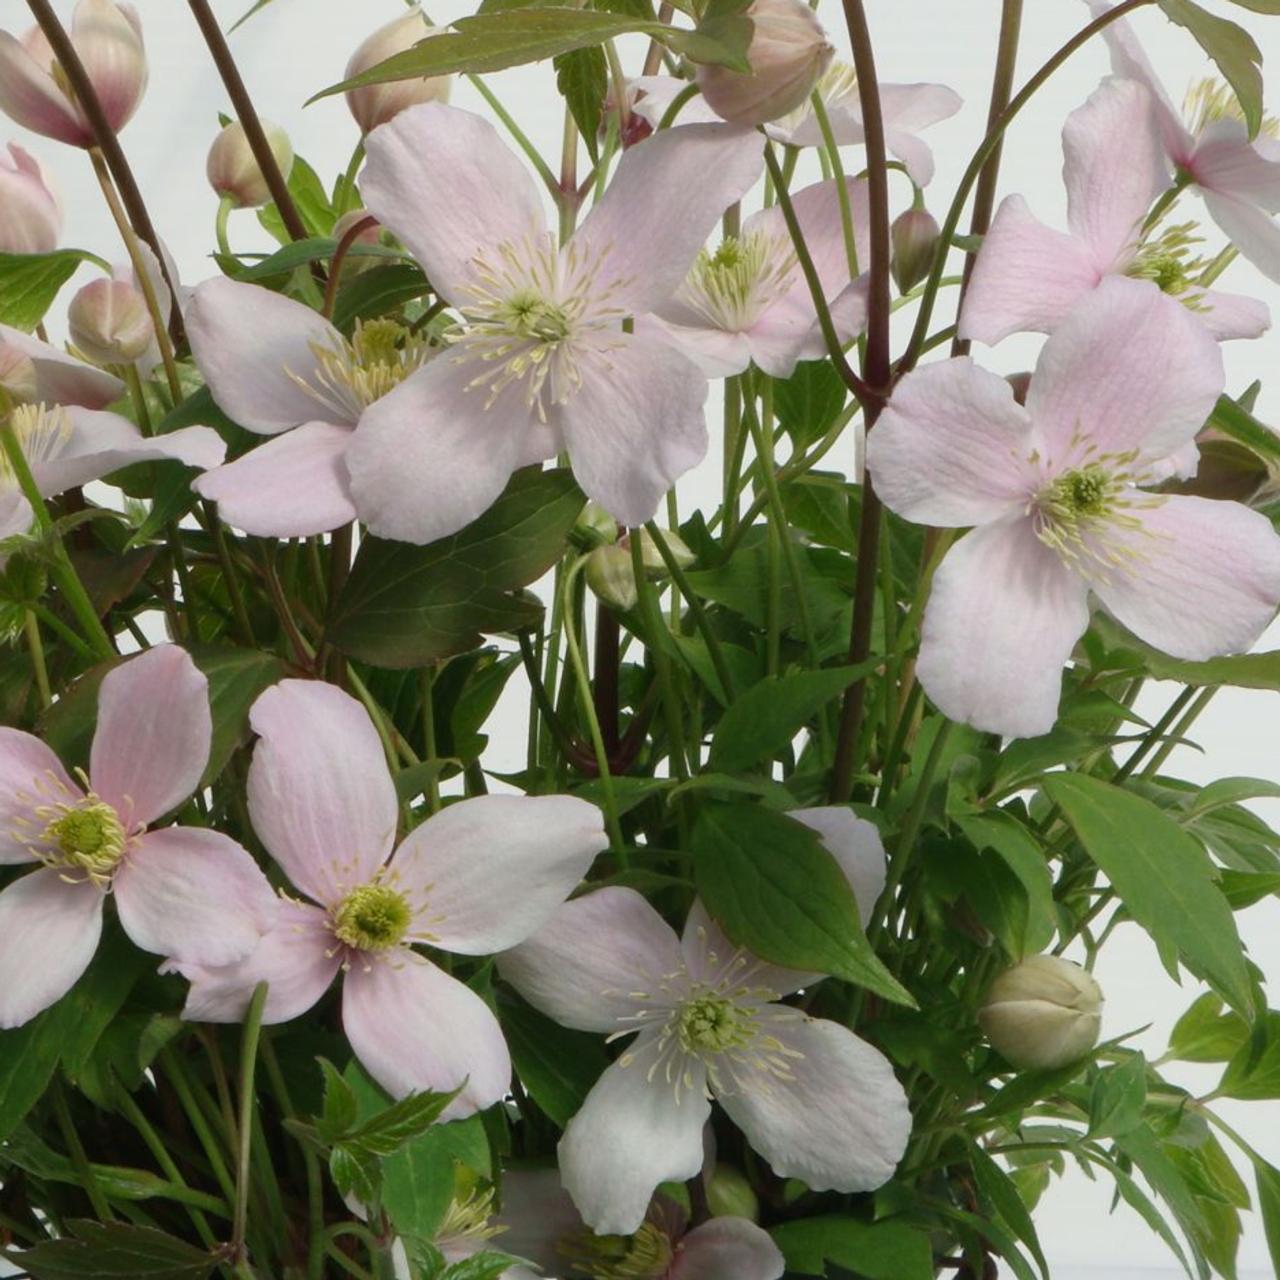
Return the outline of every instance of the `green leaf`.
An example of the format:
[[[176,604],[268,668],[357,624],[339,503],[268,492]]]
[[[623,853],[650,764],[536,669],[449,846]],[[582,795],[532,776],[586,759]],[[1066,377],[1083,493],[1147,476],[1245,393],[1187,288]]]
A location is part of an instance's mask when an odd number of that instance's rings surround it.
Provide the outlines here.
[[[706,905],[732,941],[771,963],[799,970],[830,974],[865,987],[895,1003],[915,1007],[914,999],[874,954],[861,926],[857,901],[845,875],[815,833],[795,820],[755,804],[708,804],[701,812],[693,834],[696,885]]]
[[[394,1103],[342,1136],[341,1145],[347,1149],[381,1157],[391,1156],[412,1140],[426,1132],[458,1094],[463,1086],[448,1092],[425,1091],[412,1094]]]
[[[772,379],[775,412],[779,423],[799,445],[806,446],[814,442],[832,426],[845,404],[847,393],[844,383],[829,361],[801,361],[788,379]]]
[[[1186,821],[1191,821],[1218,808],[1239,803],[1247,799],[1280,797],[1280,784],[1267,780],[1244,777],[1229,777],[1216,780],[1200,788],[1192,794],[1185,815]]]
[[[1241,106],[1250,137],[1255,137],[1261,127],[1263,116],[1263,84],[1261,72],[1262,55],[1251,35],[1237,24],[1208,12],[1190,0],[1159,0],[1160,7],[1171,21],[1187,29],[1230,84]]]
[[[598,139],[601,123],[603,106],[608,90],[608,70],[605,56],[600,46],[591,46],[560,55],[554,60],[557,88],[572,115],[593,163],[598,159]]]
[[[891,1220],[869,1223],[851,1217],[832,1215],[784,1223],[770,1231],[774,1241],[783,1254],[790,1274],[826,1276],[828,1262],[853,1270],[865,1280],[932,1280],[935,1274],[928,1232]]]
[[[324,184],[316,172],[301,156],[295,155],[293,165],[287,181],[287,188],[301,220],[310,237],[329,237],[337,218]],[[288,245],[292,238],[285,228],[278,210],[273,202],[258,211],[258,220],[265,229],[283,244]]]
[[[358,1105],[355,1093],[351,1086],[328,1060],[322,1057],[318,1059],[324,1081],[323,1106],[317,1129],[322,1139],[327,1142],[338,1141],[355,1126],[358,1116]]]
[[[591,1088],[609,1064],[609,1057],[599,1036],[561,1027],[527,1005],[513,1002],[503,1007],[501,1020],[517,1073],[527,1092],[541,1110],[561,1128],[577,1113]]]
[[[1261,1158],[1254,1157],[1254,1169],[1257,1193],[1258,1208],[1262,1218],[1265,1236],[1270,1256],[1277,1273],[1280,1274],[1280,1171]]]
[[[1203,1260],[1201,1242],[1212,1232],[1199,1199],[1195,1195],[1177,1166],[1171,1162],[1148,1126],[1140,1127],[1116,1139],[1116,1147],[1135,1164],[1148,1184],[1169,1207],[1192,1243],[1198,1273],[1207,1280],[1209,1271]]]
[[[1216,883],[1214,866],[1201,846],[1152,802],[1085,775],[1062,773],[1048,776],[1042,784],[1049,799],[1059,805],[1090,858],[1101,868],[1130,914],[1162,948],[1175,949],[1191,972],[1215,984],[1234,1007],[1248,1015],[1253,1005],[1251,984],[1232,912]]]
[[[1031,1215],[1009,1175],[984,1151],[974,1143],[970,1145],[970,1162],[979,1190],[999,1216],[1031,1253],[1046,1280],[1049,1274],[1048,1268]]]
[[[401,1235],[434,1236],[456,1193],[456,1165],[461,1164],[480,1177],[488,1177],[491,1171],[489,1148],[481,1116],[436,1125],[382,1163],[383,1180],[382,1205]]]
[[[1142,1122],[1147,1096],[1147,1066],[1145,1058],[1141,1053],[1135,1053],[1126,1061],[1116,1066],[1098,1071],[1091,1094],[1088,1136],[1094,1139],[1111,1138],[1130,1131]]]
[[[541,615],[540,605],[510,593],[540,577],[559,557],[584,500],[569,471],[527,469],[516,473],[504,493],[486,513],[455,535],[422,547],[367,537],[362,543],[347,584],[330,619],[328,639],[343,652],[378,666],[400,668],[420,666],[477,647],[481,634],[533,626]]]
[[[1219,399],[1210,417],[1208,425],[1214,427],[1247,447],[1264,459],[1280,462],[1280,436],[1235,400],[1223,394]]]
[[[1194,1002],[1176,1023],[1170,1035],[1169,1052],[1179,1060],[1194,1062],[1225,1062],[1232,1058],[1249,1037],[1249,1024],[1238,1014],[1231,1011],[1223,1013],[1223,999],[1211,992],[1207,992]]]
[[[52,1077],[58,1061],[64,1027],[55,1008],[46,1011],[19,1028],[0,1031],[0,1140],[6,1137],[21,1121],[43,1094]]]
[[[412,264],[400,262],[392,265],[378,266],[362,272],[340,288],[334,305],[333,324],[339,329],[347,333],[355,321],[389,313],[427,292],[430,287],[420,268]]]
[[[1039,952],[1047,945],[1057,927],[1056,912],[1052,894],[1052,877],[1043,851],[1024,826],[1009,814],[999,810],[994,810],[978,815],[964,815],[956,819],[958,827],[978,850],[992,849],[1021,883],[1027,895],[1028,908],[1023,953]]]
[[[235,273],[234,278],[240,282],[252,282],[292,273],[297,267],[330,259],[336,250],[338,241],[328,236],[313,236],[286,245],[259,261]],[[403,263],[404,254],[394,249],[376,244],[352,243],[347,252],[349,258],[381,258]]]
[[[805,671],[761,680],[741,694],[720,720],[710,751],[709,762],[712,769],[729,773],[745,770],[775,755],[786,747],[800,730],[826,705],[841,696],[856,679],[866,676],[882,664],[883,659],[877,657],[855,666]]]
[[[1240,910],[1253,905],[1265,898],[1280,893],[1280,873],[1257,873],[1236,871],[1227,869],[1222,871],[1220,881],[1223,893],[1233,910]]]
[[[4,1255],[27,1271],[36,1280],[204,1280],[217,1264],[217,1258],[155,1228],[126,1224],[73,1220],[67,1224],[72,1234],[66,1238],[40,1243],[25,1251]]]
[[[95,260],[94,256],[79,250],[65,249],[43,254],[18,254],[0,253],[0,322],[27,332],[34,330],[44,317],[62,287],[84,260]]]
[[[1280,1012],[1269,1011],[1254,1029],[1252,1035],[1237,1051],[1228,1063],[1218,1090],[1221,1095],[1242,1100],[1267,1100],[1280,1098]]]

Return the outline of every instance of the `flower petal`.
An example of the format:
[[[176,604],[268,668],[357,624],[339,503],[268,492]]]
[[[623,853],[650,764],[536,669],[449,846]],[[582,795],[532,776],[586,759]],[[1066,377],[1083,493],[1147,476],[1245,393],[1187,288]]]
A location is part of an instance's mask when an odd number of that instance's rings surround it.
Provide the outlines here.
[[[1101,455],[1137,452],[1142,458],[1157,460],[1176,450],[1200,431],[1224,386],[1222,356],[1215,340],[1192,312],[1148,282],[1110,275],[1062,322],[1042,349],[1026,400],[1048,469],[1055,472]]]
[[[554,1168],[513,1168],[503,1171],[502,1190],[502,1207],[493,1224],[502,1228],[501,1249],[511,1255],[529,1260],[549,1275],[554,1275],[564,1259],[558,1247],[564,1238],[582,1229],[582,1220],[562,1184],[558,1170]]]
[[[820,981],[827,975],[817,972],[798,971],[774,965],[760,959],[730,940],[717,921],[712,918],[701,899],[697,897],[691,906],[681,937],[681,949],[690,977],[696,982],[721,989],[736,990],[744,987],[771,993],[771,998],[780,998]]]
[[[724,211],[755,186],[763,167],[762,138],[753,130],[722,124],[684,124],[659,132],[626,150],[603,196],[572,238],[571,247],[585,260],[599,263],[592,288],[599,293],[611,292],[611,303],[638,313],[654,310],[676,292]]]
[[[59,89],[50,75],[38,65],[21,43],[7,32],[0,31],[0,111],[22,126],[42,135],[76,146],[93,145],[93,133],[82,121],[64,93]]]
[[[692,82],[672,76],[656,75],[631,78],[628,83],[633,99],[631,110],[656,129],[677,95],[690,86]],[[681,108],[677,120],[682,125],[697,123],[715,124],[723,122],[699,92],[695,93]]]
[[[343,339],[328,321],[309,307],[259,286],[216,277],[195,287],[184,317],[193,355],[218,406],[242,427],[261,434],[274,434],[316,418],[320,400],[295,379],[312,379],[316,369],[315,348],[342,351]],[[354,415],[335,412],[333,420],[354,424]]]
[[[247,851],[227,836],[212,830],[176,826],[145,834],[133,844],[112,882],[121,924],[137,947],[184,962],[205,966],[225,966],[248,958],[276,922],[278,901],[264,875]]]
[[[126,390],[124,383],[109,373],[92,366],[33,336],[6,325],[0,325],[0,347],[14,348],[33,362],[36,378],[35,400],[49,404],[76,405],[90,409],[101,409],[123,397]]]
[[[980,249],[963,303],[959,329],[962,338],[995,344],[1011,334],[1026,330],[1049,333],[1055,330],[1076,303],[1097,285],[1102,273],[1088,244],[1080,238],[1053,230],[1037,220],[1020,194],[1004,198]]]
[[[1090,585],[1106,608],[1139,638],[1172,656],[1195,661],[1248,650],[1271,622],[1280,603],[1280,538],[1266,517],[1237,503],[1177,495],[1160,498],[1135,494],[1135,504],[1127,513],[1141,524],[1137,529],[1114,528],[1107,532],[1106,551],[1119,553],[1119,562],[1110,554],[1104,571],[1088,574]]]
[[[571,796],[486,795],[461,800],[447,806],[413,831],[394,854],[387,870],[412,897],[426,902],[418,924],[429,932],[430,945],[455,953],[481,956],[510,948],[543,927],[581,881],[598,853],[609,846],[601,812],[596,806]]]
[[[79,0],[73,13],[71,40],[88,73],[107,121],[113,131],[118,132],[133,116],[147,83],[148,67],[139,21],[131,6],[114,0]]]
[[[0,865],[30,862],[35,859],[23,837],[35,838],[44,828],[46,820],[36,816],[35,810],[52,802],[73,802],[84,793],[70,778],[59,759],[45,743],[28,733],[8,727],[0,727]]]
[[[721,1216],[704,1223],[687,1234],[677,1244],[675,1261],[668,1274],[669,1280],[779,1280],[785,1273],[785,1261],[782,1253],[766,1231],[749,1219],[732,1216]]]
[[[104,893],[90,881],[69,883],[56,868],[42,868],[18,878],[0,893],[0,1029],[20,1026],[65,995],[85,971],[93,957],[101,934]]]
[[[905,1094],[885,1056],[841,1025],[796,1014],[767,1023],[770,1031],[787,1049],[788,1075],[781,1076],[762,1070],[753,1075],[739,1068],[739,1087],[716,1098],[756,1151],[764,1157],[779,1176],[801,1178],[812,1190],[869,1191],[891,1179],[906,1147],[911,1128],[911,1116]]]
[[[620,887],[606,887],[565,903],[536,935],[498,957],[498,972],[533,1006],[566,1027],[597,1032],[613,1032],[647,1002],[636,993],[656,993],[663,979],[681,969],[683,962],[678,938],[654,908],[636,891]]]
[[[663,1181],[687,1180],[700,1172],[704,1157],[702,1130],[711,1112],[705,1093],[705,1070],[699,1062],[690,1059],[680,1094],[658,1061],[657,1034],[642,1039],[604,1072],[566,1128],[558,1148],[562,1180],[586,1224],[598,1233],[626,1235],[635,1232],[643,1222],[653,1191]]]
[[[310,422],[262,444],[236,460],[213,469],[196,478],[192,487],[203,497],[218,504],[221,517],[233,526],[255,536],[282,538],[305,537],[334,530],[357,519],[344,457],[353,436],[349,427],[322,422]]]
[[[250,766],[247,791],[249,811],[254,830],[295,886],[325,907],[337,905],[349,890],[373,880],[391,851],[398,821],[398,800],[378,736],[364,706],[335,686],[318,681],[287,679],[266,690],[252,705],[249,722],[259,737]]]
[[[582,385],[559,409],[557,417],[575,476],[584,491],[623,524],[636,527],[653,517],[662,498],[675,481],[704,457],[708,441],[703,408],[708,391],[707,380],[694,364],[658,340],[638,334],[611,334],[608,346],[584,352],[581,359]]]
[[[1220,193],[1205,191],[1203,195],[1207,209],[1216,223],[1241,253],[1270,280],[1280,282],[1280,224],[1269,214],[1254,204]]]
[[[1244,123],[1230,118],[1209,123],[1198,138],[1194,157],[1189,167],[1199,188],[1240,200],[1274,214],[1280,211],[1280,161],[1264,154],[1259,144],[1250,140]]]
[[[183,648],[163,643],[113,668],[103,679],[99,690],[97,726],[92,744],[89,773],[95,791],[118,810],[128,829],[148,824],[179,805],[195,792],[209,759],[212,729],[207,680]]]
[[[1056,554],[1038,540],[1030,517],[1017,517],[974,529],[947,553],[935,576],[924,619],[917,673],[925,692],[949,718],[1014,738],[1047,733],[1056,721],[1063,667],[1089,622],[1086,585],[1062,565]]]
[[[356,1055],[375,1080],[396,1099],[424,1090],[443,1092],[463,1088],[442,1114],[443,1121],[469,1116],[498,1102],[510,1088],[512,1064],[496,1016],[478,995],[422,957],[405,950],[369,964],[355,962],[343,981],[343,1027]]]
[[[677,323],[654,314],[637,317],[635,327],[635,333],[666,343],[692,361],[708,380],[731,376],[745,370],[752,361],[752,345],[748,335],[705,326],[694,313],[686,311],[682,316],[691,323]]]
[[[1259,299],[1242,295],[1193,288],[1178,296],[1180,301],[1194,303],[1194,313],[1217,341],[1237,339],[1253,339],[1259,337],[1271,327],[1270,307]]]
[[[186,1021],[235,1022],[243,1019],[256,986],[263,981],[269,983],[263,1018],[268,1025],[291,1020],[310,1009],[328,988],[341,965],[341,950],[336,947],[323,910],[286,899],[278,902],[276,927],[262,937],[254,951],[240,963],[216,968],[176,962],[166,967],[179,973],[191,983],[182,1016]]]
[[[882,114],[887,127],[916,131],[956,115],[963,107],[963,99],[952,89],[944,85],[928,83],[886,83],[879,86]]]
[[[915,186],[922,188],[930,184],[935,172],[935,164],[932,151],[928,144],[907,129],[885,127],[885,142],[887,151],[903,163],[908,175]]]
[[[867,441],[867,464],[881,499],[895,513],[917,523],[946,527],[971,525],[994,519],[1023,504],[1034,487],[1029,456],[1032,450],[1030,420],[1016,401],[1008,382],[963,357],[928,365],[909,374],[899,383]]]
[[[868,925],[874,907],[886,884],[886,851],[879,831],[873,823],[859,817],[849,808],[838,804],[790,810],[788,816],[799,821],[818,833],[824,845],[839,864],[855,894],[863,927]]]
[[[536,421],[519,382],[510,383],[489,405],[486,387],[473,385],[486,368],[474,360],[446,355],[431,362],[365,411],[347,452],[351,491],[361,517],[375,535],[424,545],[454,533],[486,511],[503,491],[513,471],[524,462]],[[406,112],[381,129],[393,127]]]

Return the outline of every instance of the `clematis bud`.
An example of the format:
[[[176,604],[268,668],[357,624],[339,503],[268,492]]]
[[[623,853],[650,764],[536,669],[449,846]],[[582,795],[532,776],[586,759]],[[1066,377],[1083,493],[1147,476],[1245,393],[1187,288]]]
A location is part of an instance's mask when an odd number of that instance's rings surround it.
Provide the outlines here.
[[[648,529],[640,529],[641,558],[649,577],[661,577],[666,575],[667,571],[666,563]],[[685,568],[694,563],[696,556],[681,537],[670,529],[662,531],[663,540],[679,568]],[[625,543],[629,546],[629,537]]]
[[[618,534],[618,527],[615,518],[595,501],[587,501],[575,523],[574,532],[583,543],[590,545],[616,542]]]
[[[595,595],[604,603],[617,610],[626,611],[634,607],[638,601],[638,592],[629,551],[623,545],[614,543],[599,546],[589,553],[584,571],[587,584]]]
[[[34,363],[25,353],[10,345],[0,342],[0,417],[6,408],[14,404],[32,403],[38,395],[38,380]]]
[[[407,107],[426,102],[448,100],[452,77],[440,76],[404,80],[363,86],[346,91],[346,98],[349,109],[364,134],[391,120]],[[346,79],[354,78],[394,55],[407,51],[423,39],[438,34],[439,29],[429,24],[421,11],[415,7],[404,15],[379,28],[357,48],[346,68]]]
[[[753,0],[744,13],[755,25],[746,56],[751,72],[738,72],[722,66],[703,64],[697,68],[697,83],[708,105],[727,122],[753,126],[777,119],[804,104],[835,52],[816,16],[804,0]]]
[[[19,254],[49,252],[56,248],[62,225],[62,212],[60,203],[38,161],[20,146],[10,142],[7,155],[0,151],[0,252]]]
[[[718,1164],[706,1185],[708,1206],[713,1217],[734,1216],[756,1221],[759,1213],[759,1200],[749,1181],[741,1171],[732,1166]]]
[[[214,140],[207,157],[206,170],[209,183],[219,197],[230,197],[237,207],[257,207],[270,202],[271,195],[242,125],[238,120],[224,127]],[[293,149],[288,135],[279,126],[263,121],[263,129],[278,168],[287,179],[293,163]]]
[[[68,308],[68,326],[73,343],[89,359],[104,365],[132,363],[146,353],[154,337],[152,322],[142,293],[129,281],[101,278],[79,289]]]
[[[939,224],[927,210],[921,208],[905,210],[892,224],[891,233],[892,248],[891,269],[894,280],[900,292],[905,294],[927,277],[931,269],[940,233]]]
[[[1092,976],[1077,964],[1046,954],[1033,956],[995,978],[978,1019],[991,1045],[1015,1067],[1031,1069],[1055,1069],[1082,1057],[1097,1044],[1101,1026],[1102,990]]]
[[[69,38],[86,70],[110,127],[117,132],[132,118],[147,84],[148,69],[140,21],[132,5],[111,0],[79,0],[73,15]],[[95,146],[95,136],[72,92],[45,36],[35,27],[19,41],[0,32],[0,109],[21,125],[33,131],[76,146]]]

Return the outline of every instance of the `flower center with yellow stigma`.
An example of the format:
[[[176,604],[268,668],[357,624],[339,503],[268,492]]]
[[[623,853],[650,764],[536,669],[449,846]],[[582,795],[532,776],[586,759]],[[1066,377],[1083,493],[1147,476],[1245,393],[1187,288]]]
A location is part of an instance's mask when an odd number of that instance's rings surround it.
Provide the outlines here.
[[[584,1228],[562,1237],[557,1244],[557,1253],[564,1259],[567,1275],[574,1277],[589,1277],[593,1280],[658,1280],[666,1276],[674,1259],[674,1253],[669,1235],[653,1222],[645,1222],[633,1236],[596,1235]]]
[[[1183,295],[1195,282],[1194,278],[1208,265],[1205,260],[1193,254],[1193,246],[1202,243],[1202,238],[1193,234],[1197,224],[1191,222],[1167,228],[1160,236],[1139,245],[1134,258],[1126,272],[1129,277],[1152,281],[1164,292],[1172,296]],[[1192,310],[1201,309],[1198,300],[1193,297],[1180,299]]]
[[[412,921],[412,912],[406,895],[387,885],[373,883],[361,886],[348,894],[334,912],[332,918],[332,931],[338,940],[356,950],[377,952],[397,947],[404,938]]]
[[[430,342],[393,320],[381,318],[358,322],[350,340],[342,339],[338,347],[317,343],[310,344],[316,366],[307,379],[288,369],[287,374],[311,396],[336,413],[341,421],[355,420],[364,409],[390,392],[425,363],[431,354]]]
[[[838,61],[832,61],[815,86],[815,90],[820,96],[825,107],[829,110],[834,106],[840,106],[848,99],[857,97],[857,79],[855,70],[851,65]],[[786,114],[771,122],[771,127],[777,129],[784,135],[792,131],[812,114],[811,102],[807,100]]]
[[[718,1054],[750,1043],[757,1033],[753,1020],[731,1000],[715,993],[705,992],[693,996],[681,1006],[677,1013],[678,1024],[677,1035],[682,1046],[687,1052],[698,1055],[705,1053]]]
[[[1189,130],[1194,134],[1198,134],[1208,125],[1224,120],[1232,120],[1245,123],[1244,112],[1234,91],[1224,82],[1211,78],[1202,78],[1191,85],[1184,100],[1184,114]],[[1264,116],[1260,130],[1261,134],[1268,137],[1280,137],[1280,122],[1275,117]]]
[[[1142,522],[1129,512],[1140,505],[1157,506],[1164,500],[1158,495],[1137,494],[1128,468],[1134,462],[1134,454],[1111,456],[1061,473],[1032,500],[1036,536],[1064,560],[1096,574],[1132,561],[1139,554],[1121,534],[1142,530]]]
[[[797,259],[787,238],[759,232],[751,232],[739,237],[729,237],[714,251],[702,250],[677,296],[678,300],[704,317],[713,327],[738,333],[753,325],[765,309],[789,287]]]
[[[507,1230],[505,1226],[491,1222],[494,1211],[495,1190],[491,1187],[482,1191],[473,1190],[452,1200],[436,1231],[434,1239],[437,1246],[480,1245]]]
[[[68,415],[63,407],[40,404],[19,404],[10,411],[8,422],[29,467],[55,459],[61,454],[72,434],[72,426]],[[0,488],[11,489],[18,487],[18,481],[6,452],[0,450]]]
[[[127,849],[127,834],[115,808],[91,793],[80,801],[72,803],[57,803],[36,808],[35,815],[46,822],[32,849],[48,865],[73,874],[67,878],[86,878],[105,888]]]

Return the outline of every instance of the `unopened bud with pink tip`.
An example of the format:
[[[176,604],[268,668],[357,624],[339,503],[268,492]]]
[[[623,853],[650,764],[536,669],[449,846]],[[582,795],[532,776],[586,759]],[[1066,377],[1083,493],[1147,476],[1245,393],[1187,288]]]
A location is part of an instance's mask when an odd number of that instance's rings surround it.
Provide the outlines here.
[[[706,101],[719,116],[734,124],[757,125],[777,119],[805,103],[835,52],[813,10],[802,0],[753,0],[744,12],[754,25],[746,57],[751,71],[742,73],[720,65],[703,64],[697,68],[697,83]]]
[[[215,139],[209,150],[206,166],[207,178],[215,193],[232,201],[236,207],[244,208],[264,205],[270,201],[271,194],[242,124],[236,120],[224,127]],[[292,168],[294,155],[289,136],[278,126],[263,120],[262,127],[277,167],[286,180]]]
[[[133,6],[113,0],[79,0],[73,15],[69,38],[92,84],[109,127],[117,132],[131,119],[146,88],[148,69],[140,21]],[[20,41],[7,32],[0,32],[0,109],[21,125],[37,133],[85,148],[96,144],[95,136],[42,30],[33,27]]]
[[[425,102],[447,101],[451,85],[450,76],[422,77],[361,86],[347,91],[346,98],[349,109],[364,134],[389,121],[406,108]],[[355,51],[346,68],[346,79],[354,78],[392,57],[411,49],[423,39],[439,34],[439,29],[429,23],[417,7],[372,33]]]
[[[94,281],[80,289],[74,297],[68,310],[68,322],[71,339],[81,353],[94,362],[105,365],[130,364],[145,355],[154,339],[154,331],[144,296],[131,281],[103,278]]]
[[[892,254],[891,269],[894,280],[900,292],[905,294],[928,277],[932,268],[940,234],[940,228],[935,218],[925,208],[906,209],[893,223],[891,229]]]
[[[51,252],[57,246],[62,224],[61,206],[39,162],[20,146],[10,142],[6,152],[0,150],[0,252],[22,254]]]

